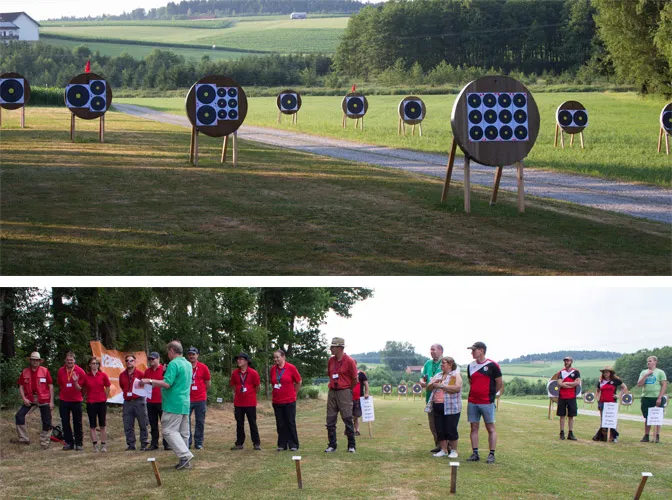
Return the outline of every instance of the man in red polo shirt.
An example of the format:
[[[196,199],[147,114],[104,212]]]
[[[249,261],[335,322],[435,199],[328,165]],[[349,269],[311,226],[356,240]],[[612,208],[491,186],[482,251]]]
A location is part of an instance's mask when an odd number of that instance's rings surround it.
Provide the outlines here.
[[[119,384],[123,394],[124,403],[123,410],[123,423],[127,447],[126,451],[136,451],[135,420],[138,420],[141,446],[141,450],[147,449],[148,444],[146,399],[132,392],[135,379],[141,379],[145,376],[142,371],[136,368],[136,358],[134,354],[126,354],[125,361],[127,369],[119,374]]]
[[[332,355],[328,361],[329,388],[327,410],[326,425],[328,433],[329,445],[324,451],[328,453],[335,452],[337,447],[337,438],[336,425],[339,411],[345,426],[345,433],[348,439],[348,452],[354,453],[356,448],[353,415],[352,390],[358,381],[356,364],[351,357],[344,353],[344,338],[333,337],[330,348]]]
[[[208,367],[204,364],[198,361],[199,353],[199,349],[192,346],[187,350],[187,358],[192,366],[192,380],[190,394],[189,441],[189,449],[193,442],[195,449],[199,450],[203,448],[204,434],[204,427],[207,405],[207,391],[211,386],[211,376]],[[192,435],[191,424],[191,414],[195,412],[195,431]]]
[[[42,423],[42,429],[40,433],[40,441],[41,447],[46,450],[49,446],[52,423],[51,411],[54,407],[54,394],[52,377],[48,369],[40,364],[43,360],[38,352],[32,352],[29,358],[30,366],[23,370],[17,382],[23,406],[18,411],[15,416],[15,421],[18,438],[17,443],[22,444],[31,444],[25,422],[26,415],[39,407]]]
[[[565,417],[568,417],[568,431],[567,440],[577,440],[573,432],[574,418],[578,413],[576,398],[578,391],[577,387],[581,385],[580,372],[572,367],[573,359],[571,356],[565,356],[563,360],[565,368],[557,374],[558,385],[560,389],[557,406],[557,414],[560,418],[560,439],[564,441],[565,437],[564,429],[565,427]]]
[[[252,368],[252,364],[249,355],[241,352],[236,358],[236,362],[239,367],[231,373],[230,384],[234,391],[234,413],[237,425],[236,431],[236,442],[232,450],[239,450],[243,449],[245,439],[244,426],[244,422],[246,414],[250,430],[254,450],[261,451],[260,442],[256,418],[257,392],[260,382],[260,378],[258,372]]]
[[[145,448],[145,451],[149,451],[158,450],[159,426],[159,421],[162,416],[162,399],[161,388],[157,386],[153,386],[152,391],[152,396],[147,399],[147,407],[148,419],[151,431],[151,442],[149,447]],[[160,357],[159,353],[154,351],[149,354],[148,359],[149,366],[144,373],[144,378],[155,380],[163,380],[164,376],[164,366],[160,364]],[[162,442],[165,450],[169,450],[169,446],[164,438]]]
[[[65,364],[57,371],[57,381],[59,388],[59,411],[62,424],[65,444],[62,449],[65,451],[73,449],[79,451],[83,450],[82,405],[83,400],[82,387],[79,383],[84,383],[86,375],[83,369],[75,364],[75,355],[72,351],[68,351],[65,358]],[[72,428],[70,424],[70,415],[72,415]]]

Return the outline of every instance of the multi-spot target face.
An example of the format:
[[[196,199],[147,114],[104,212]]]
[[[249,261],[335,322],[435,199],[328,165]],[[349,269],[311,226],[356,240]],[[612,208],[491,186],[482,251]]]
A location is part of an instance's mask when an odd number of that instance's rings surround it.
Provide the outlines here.
[[[452,111],[451,124],[455,140],[465,154],[478,163],[491,166],[501,166],[513,164],[525,158],[533,146],[538,134],[539,126],[539,112],[532,95],[521,83],[512,78],[501,76],[487,76],[471,82],[464,87],[456,100]]]
[[[30,87],[28,81],[21,75],[17,73],[5,73],[0,75],[0,107],[10,110],[18,109],[26,105],[30,97]]]
[[[364,95],[358,92],[349,92],[344,98],[342,102],[342,108],[343,112],[347,117],[355,119],[364,117],[368,109],[368,100]]]
[[[399,117],[408,125],[414,125],[420,123],[424,120],[426,113],[426,108],[424,102],[419,97],[413,96],[408,96],[400,101],[398,108]]]
[[[65,103],[72,113],[83,119],[92,119],[100,117],[109,109],[112,99],[112,94],[108,84],[104,79],[97,75],[92,73],[83,73],[72,79],[65,89]]]
[[[186,109],[189,120],[198,131],[212,137],[220,137],[228,135],[236,131],[240,126],[245,118],[247,111],[247,101],[244,91],[233,79],[223,76],[211,75],[200,80],[194,84],[187,95],[186,102]]]
[[[672,102],[666,105],[661,111],[660,120],[661,127],[668,133],[666,134],[672,135]]]
[[[556,109],[556,121],[559,127],[564,131],[570,134],[576,134],[582,132],[588,125],[588,115],[587,111],[583,105],[577,101],[565,101]]]
[[[299,93],[291,89],[286,89],[279,93],[277,97],[276,102],[278,110],[284,114],[291,115],[296,113],[300,110],[302,103],[301,97]]]

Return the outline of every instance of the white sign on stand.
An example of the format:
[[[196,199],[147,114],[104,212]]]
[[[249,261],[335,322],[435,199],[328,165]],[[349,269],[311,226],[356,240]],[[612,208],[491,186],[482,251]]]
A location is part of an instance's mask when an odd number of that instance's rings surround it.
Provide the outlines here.
[[[362,422],[371,422],[375,420],[374,411],[374,404],[372,396],[368,398],[360,397],[361,406],[362,412]]]
[[[646,425],[651,426],[656,426],[663,425],[664,415],[664,409],[661,407],[651,407],[648,411],[647,421]]]
[[[618,420],[618,403],[604,403],[602,415],[602,420],[601,427],[606,428],[616,429]]]

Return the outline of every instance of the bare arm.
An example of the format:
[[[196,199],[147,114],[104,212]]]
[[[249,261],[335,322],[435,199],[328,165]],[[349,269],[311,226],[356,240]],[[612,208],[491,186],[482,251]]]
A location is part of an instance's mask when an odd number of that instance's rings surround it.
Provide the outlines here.
[[[20,385],[19,388],[19,392],[22,399],[24,403],[24,405],[29,406],[31,405],[31,401],[25,396],[24,389],[23,385]]]
[[[369,384],[367,379],[365,382],[364,380],[364,389],[365,389],[364,393],[364,397],[366,400],[369,396]]]
[[[669,381],[665,380],[661,382],[661,390],[657,399],[659,403],[665,394],[667,390],[668,382]]]
[[[294,383],[295,394],[296,393],[298,396],[298,393],[301,387],[302,383],[302,381],[298,381],[300,382]]]
[[[460,374],[457,374],[456,377],[455,384],[447,385],[446,385],[442,387],[445,392],[452,393],[458,393],[461,391],[463,383],[462,379]]]
[[[158,387],[169,389],[172,386],[163,380],[149,379],[146,378],[141,380],[143,383]]]

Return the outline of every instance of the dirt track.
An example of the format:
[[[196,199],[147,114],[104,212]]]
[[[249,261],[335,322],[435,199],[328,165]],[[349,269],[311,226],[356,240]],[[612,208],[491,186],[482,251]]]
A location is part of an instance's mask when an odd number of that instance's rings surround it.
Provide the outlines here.
[[[531,168],[525,168],[525,191],[527,195],[564,201],[647,219],[672,224],[672,190],[569,174],[560,173]],[[238,136],[243,139],[316,154],[440,177],[445,177],[446,155],[417,152],[364,144],[276,129],[242,125]],[[138,117],[187,127],[191,126],[186,116],[173,115],[134,105],[114,104],[116,110]],[[492,187],[495,169],[472,163],[471,183]],[[517,188],[515,169],[505,168],[500,185],[501,190],[515,192]],[[461,182],[463,178],[462,159],[458,157],[452,179]]]

